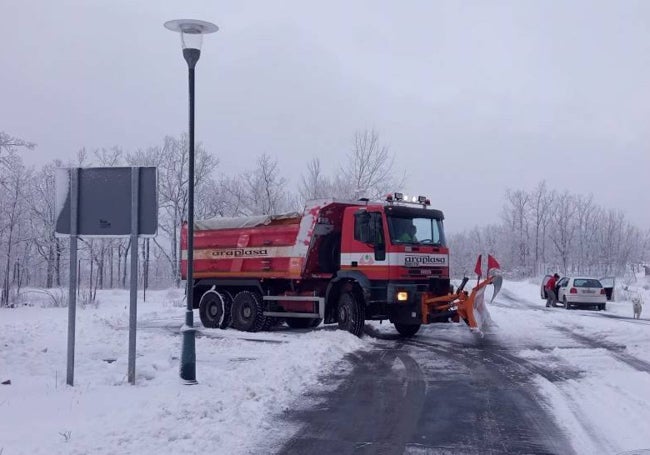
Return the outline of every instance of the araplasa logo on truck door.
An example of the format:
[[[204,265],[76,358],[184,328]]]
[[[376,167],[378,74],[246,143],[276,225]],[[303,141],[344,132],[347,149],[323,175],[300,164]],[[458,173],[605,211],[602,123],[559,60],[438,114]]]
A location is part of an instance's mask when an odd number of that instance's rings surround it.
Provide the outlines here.
[[[404,260],[405,267],[435,266],[447,266],[447,255],[410,255],[406,254]]]

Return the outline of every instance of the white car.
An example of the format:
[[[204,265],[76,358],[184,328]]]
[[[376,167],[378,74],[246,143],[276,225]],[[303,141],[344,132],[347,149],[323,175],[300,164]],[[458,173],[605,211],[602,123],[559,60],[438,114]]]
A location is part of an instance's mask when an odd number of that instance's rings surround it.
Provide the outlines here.
[[[566,310],[572,307],[595,307],[599,310],[605,310],[607,299],[606,291],[599,279],[587,277],[562,277],[557,284],[557,294],[558,300]]]

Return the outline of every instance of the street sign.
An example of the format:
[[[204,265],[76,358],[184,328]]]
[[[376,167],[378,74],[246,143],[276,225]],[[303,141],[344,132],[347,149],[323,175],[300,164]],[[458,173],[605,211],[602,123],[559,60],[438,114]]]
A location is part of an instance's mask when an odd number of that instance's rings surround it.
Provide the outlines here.
[[[83,236],[106,237],[125,237],[131,235],[132,177],[132,167],[106,167],[104,168],[78,168],[77,207],[78,213],[76,234]],[[158,210],[157,197],[157,176],[155,167],[140,167],[138,182],[138,237],[152,237],[156,235]],[[55,232],[57,236],[70,235],[71,205],[71,196],[70,173],[72,169],[57,169],[56,180],[56,208],[57,214]]]
[[[130,237],[131,276],[130,285],[128,379],[131,384],[135,384],[136,328],[137,324],[137,275],[138,237],[151,237],[156,234],[158,221],[157,188],[157,176],[155,167],[114,167],[110,168],[79,168],[57,169],[56,178],[56,219],[55,234],[59,236],[70,236],[70,259],[68,317],[68,333],[67,384],[72,386],[74,382],[74,361],[75,339],[77,260],[77,236],[104,237]]]

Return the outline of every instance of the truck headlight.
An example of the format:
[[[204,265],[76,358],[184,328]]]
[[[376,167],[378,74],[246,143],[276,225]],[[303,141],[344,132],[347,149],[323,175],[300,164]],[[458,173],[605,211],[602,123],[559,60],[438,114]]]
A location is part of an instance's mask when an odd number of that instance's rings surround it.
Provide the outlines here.
[[[397,300],[400,301],[407,301],[408,299],[408,292],[404,291],[401,291],[397,292]]]

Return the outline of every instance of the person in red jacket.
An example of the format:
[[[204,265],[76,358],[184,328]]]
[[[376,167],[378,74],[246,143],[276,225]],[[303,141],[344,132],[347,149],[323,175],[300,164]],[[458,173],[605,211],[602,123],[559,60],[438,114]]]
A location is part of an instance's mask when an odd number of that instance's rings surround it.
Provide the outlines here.
[[[546,293],[547,299],[546,307],[553,307],[557,302],[556,285],[557,281],[560,277],[558,273],[555,273],[547,282],[545,286]]]

